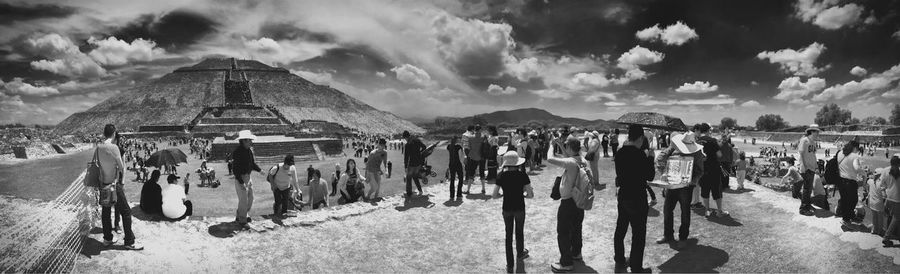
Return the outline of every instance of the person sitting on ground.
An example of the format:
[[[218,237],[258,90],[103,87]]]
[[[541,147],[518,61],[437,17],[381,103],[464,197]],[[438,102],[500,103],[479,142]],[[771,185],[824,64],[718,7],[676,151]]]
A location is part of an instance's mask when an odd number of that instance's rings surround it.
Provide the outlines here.
[[[503,191],[503,197],[502,214],[505,225],[505,243],[507,267],[507,273],[513,273],[514,268],[513,245],[513,235],[515,232],[516,247],[519,260],[529,258],[528,251],[524,246],[524,236],[525,206],[524,198],[533,198],[534,194],[528,175],[520,170],[518,166],[522,165],[526,159],[520,158],[516,151],[510,151],[503,155],[503,168],[497,178],[492,197],[499,199],[501,187]]]
[[[365,187],[363,183],[366,179],[359,171],[354,159],[348,159],[346,163],[346,169],[343,175],[341,175],[338,186],[338,190],[339,190],[345,203],[352,203],[357,202],[360,198],[364,196],[364,191]]]
[[[215,170],[211,169],[207,166],[207,161],[202,161],[200,166],[197,171],[199,175],[201,183],[200,184],[201,187],[209,186],[212,184],[215,177]]]
[[[162,212],[165,217],[171,220],[180,220],[192,214],[192,205],[191,201],[187,199],[187,194],[184,188],[178,184],[179,175],[170,174],[167,178],[168,186],[162,191]]]
[[[328,207],[328,189],[327,182],[321,178],[321,172],[317,169],[315,169],[311,180],[309,186],[309,203],[313,209],[317,209],[320,207]]]
[[[141,191],[140,202],[140,207],[143,212],[149,214],[160,214],[162,211],[162,189],[158,182],[161,175],[159,170],[154,170],[147,181],[144,184]]]
[[[795,164],[795,160],[788,157],[787,161],[788,169],[785,175],[781,178],[781,185],[792,186],[798,182],[803,181],[802,177],[797,166]],[[800,199],[800,196],[794,195],[793,198]],[[794,193],[795,195],[799,193]]]

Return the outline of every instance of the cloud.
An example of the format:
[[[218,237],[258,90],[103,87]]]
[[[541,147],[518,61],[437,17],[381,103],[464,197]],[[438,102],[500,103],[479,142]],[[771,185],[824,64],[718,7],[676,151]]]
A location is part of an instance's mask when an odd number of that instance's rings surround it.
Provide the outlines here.
[[[783,72],[799,76],[812,76],[831,67],[829,65],[822,68],[815,67],[815,63],[819,57],[826,49],[825,45],[815,42],[808,46],[799,50],[789,49],[784,49],[776,51],[762,51],[756,57],[761,60],[767,60],[773,64],[778,64]]]
[[[854,66],[850,71],[851,74],[857,76],[861,77],[864,76],[868,73],[866,69],[863,68],[858,66]]]
[[[795,5],[795,16],[805,22],[810,22],[821,28],[829,30],[834,30],[849,26],[858,25],[861,21],[865,24],[871,24],[876,21],[872,14],[864,20],[862,18],[864,8],[856,4],[852,3],[842,6],[838,6],[839,0],[825,0],[821,2],[814,0],[799,0]]]
[[[749,83],[753,86],[757,86],[760,84],[756,81],[752,81]]]
[[[568,100],[572,98],[573,94],[570,92],[563,91],[555,89],[541,89],[539,90],[531,90],[532,93],[541,97],[541,98],[552,99],[557,99]]]
[[[624,53],[617,59],[617,67],[626,70],[624,77],[620,77],[616,82],[618,84],[626,84],[633,80],[645,79],[648,74],[639,68],[642,66],[653,64],[660,62],[664,59],[664,54],[659,52],[653,51],[640,46],[636,46]]]
[[[635,35],[639,40],[648,41],[659,41],[659,40],[668,45],[674,45],[679,46],[691,40],[698,39],[699,37],[694,29],[691,28],[682,22],[679,21],[674,24],[668,26],[664,29],[659,28],[658,24],[648,28],[638,31]]]
[[[68,38],[55,33],[29,38],[25,42],[33,54],[47,57],[47,59],[30,62],[31,67],[38,70],[43,70],[66,76],[78,78],[82,77],[91,78],[101,77],[106,75],[106,70],[97,63],[89,56],[81,52],[77,46]]]
[[[604,105],[612,107],[624,106],[628,105],[626,103],[618,102],[605,102]]]
[[[379,77],[383,78],[387,76],[386,75],[384,72],[379,71],[374,74],[378,77]]]
[[[900,85],[892,90],[889,91],[882,94],[881,97],[892,99],[900,99]]]
[[[601,101],[605,99],[612,101],[613,100],[617,100],[617,97],[615,93],[601,91],[597,91],[589,94],[584,97],[585,102],[597,102]]]
[[[333,75],[328,72],[323,72],[319,73],[302,70],[290,70],[291,73],[299,76],[311,82],[321,85],[330,85],[333,81]]]
[[[487,93],[493,95],[508,95],[515,94],[518,90],[514,87],[509,86],[505,88],[495,84],[490,84],[487,90]]]
[[[748,108],[762,108],[762,105],[758,102],[754,100],[750,100],[740,104],[741,107]]]
[[[795,76],[784,79],[777,88],[781,91],[773,98],[779,100],[788,101],[794,103],[802,103],[805,101],[799,100],[815,92],[817,92],[825,88],[826,82],[824,79],[815,77],[810,78],[804,83],[800,78]]]
[[[850,81],[843,84],[839,84],[828,88],[813,97],[813,100],[821,102],[836,99],[840,99],[863,92],[877,91],[885,89],[891,86],[891,83],[900,79],[900,65],[896,65],[891,68],[881,73],[871,75],[867,78],[860,81]]]
[[[165,55],[165,50],[156,47],[156,42],[146,40],[138,38],[129,43],[111,36],[106,39],[99,40],[92,37],[88,38],[88,43],[97,47],[88,54],[88,55],[100,64],[105,65],[119,66],[127,64],[131,62],[148,62]]]
[[[444,12],[436,13],[431,24],[434,41],[437,51],[446,62],[453,65],[456,70],[462,77],[481,76],[494,76],[503,71],[510,58],[510,51],[515,48],[515,43],[511,35],[512,26],[505,23],[494,23],[473,19],[466,19],[454,16]]]
[[[714,97],[699,99],[666,100],[647,99],[649,97],[637,97],[633,100],[637,105],[644,106],[669,106],[673,105],[692,106],[702,106],[725,105],[732,105],[735,103],[736,99],[724,94],[721,94]]]
[[[892,37],[897,38],[895,39],[900,40],[900,30],[897,30],[899,31],[893,33]]]
[[[714,92],[718,90],[718,85],[712,85],[708,82],[697,81],[693,83],[685,83],[674,91],[681,93],[697,93],[695,94]]]
[[[532,78],[539,76],[540,65],[537,58],[533,57],[528,57],[520,60],[507,63],[506,66],[508,73],[514,76],[521,81],[528,81]]]
[[[402,82],[409,84],[421,86],[427,86],[431,84],[431,78],[429,74],[425,71],[419,68],[409,64],[404,64],[404,65],[392,68],[391,71],[396,74],[396,78]]]
[[[605,77],[607,76],[603,73],[578,73],[573,76],[572,81],[574,84],[586,87],[600,88],[610,86],[611,81]]]
[[[0,86],[2,86],[6,94],[11,95],[20,95],[41,97],[45,97],[51,95],[59,94],[59,90],[57,88],[46,86],[35,86],[29,83],[25,83],[23,78],[16,77],[9,82],[4,82],[0,79]]]

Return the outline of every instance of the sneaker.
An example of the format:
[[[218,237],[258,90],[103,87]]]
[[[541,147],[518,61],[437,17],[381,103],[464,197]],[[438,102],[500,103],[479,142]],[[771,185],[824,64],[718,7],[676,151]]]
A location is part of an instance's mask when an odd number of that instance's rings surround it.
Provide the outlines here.
[[[701,204],[703,203],[695,203],[691,205],[691,208],[694,209],[702,209],[706,208]]]
[[[664,237],[659,239],[655,242],[658,244],[664,244],[671,243],[675,242],[675,240],[671,238]]]
[[[714,217],[715,215],[715,211],[710,209],[706,209],[702,215],[704,217]]]
[[[656,199],[652,199],[649,204],[650,207],[652,207],[656,205],[657,204],[657,200]]]
[[[482,195],[486,195],[486,191],[483,189],[481,192]]]
[[[518,257],[520,259],[526,259],[530,257],[528,249],[523,249],[523,253],[519,254]]]
[[[137,251],[144,250],[144,248],[142,245],[136,244],[132,244],[130,245],[126,245],[123,247],[127,250]]]
[[[121,234],[122,233],[122,229],[119,227],[117,226],[113,228],[113,231],[118,234]]]
[[[564,266],[559,263],[552,263],[550,266],[553,271],[556,272],[570,272],[574,270],[574,266],[572,265],[568,266]]]
[[[114,238],[111,240],[104,240],[103,242],[105,246],[109,246],[113,245],[117,241],[116,237],[112,237]]]
[[[852,220],[848,219],[842,219],[841,222],[842,225],[845,226],[849,226],[853,225],[852,222]]]
[[[633,273],[652,273],[652,270],[650,268],[646,268],[642,267],[638,269],[632,268],[631,271]]]
[[[730,217],[730,213],[728,211],[718,210],[717,215],[719,217]]]
[[[573,260],[582,261],[583,261],[583,256],[582,254],[578,254],[573,256]]]

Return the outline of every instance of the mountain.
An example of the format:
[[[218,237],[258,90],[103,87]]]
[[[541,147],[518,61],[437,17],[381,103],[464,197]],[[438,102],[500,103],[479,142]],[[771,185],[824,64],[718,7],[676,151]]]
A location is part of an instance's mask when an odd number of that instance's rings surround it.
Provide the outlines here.
[[[536,108],[525,108],[505,111],[500,111],[475,115],[467,117],[438,117],[432,122],[418,124],[432,132],[441,132],[447,130],[455,131],[460,129],[464,130],[466,126],[475,124],[492,125],[503,127],[538,126],[554,127],[565,125],[580,127],[584,128],[605,129],[615,127],[617,124],[613,122],[600,119],[598,120],[590,120],[575,118],[562,117],[551,113],[545,110]]]

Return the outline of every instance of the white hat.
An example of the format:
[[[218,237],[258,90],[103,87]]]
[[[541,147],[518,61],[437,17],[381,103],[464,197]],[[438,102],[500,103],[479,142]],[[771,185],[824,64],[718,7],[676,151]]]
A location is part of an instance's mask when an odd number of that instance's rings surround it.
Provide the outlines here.
[[[671,141],[681,153],[686,154],[691,154],[696,152],[702,149],[702,146],[698,145],[695,140],[695,135],[691,132],[681,134],[677,134],[671,137]]]
[[[818,125],[819,124],[811,124],[805,131],[805,132],[814,131],[821,131],[821,130]]]
[[[525,158],[520,158],[516,151],[507,151],[503,156],[503,166],[517,166],[521,165],[525,162]]]
[[[238,136],[237,139],[239,140],[246,139],[255,140],[257,136],[253,135],[250,130],[242,130],[238,132]]]

